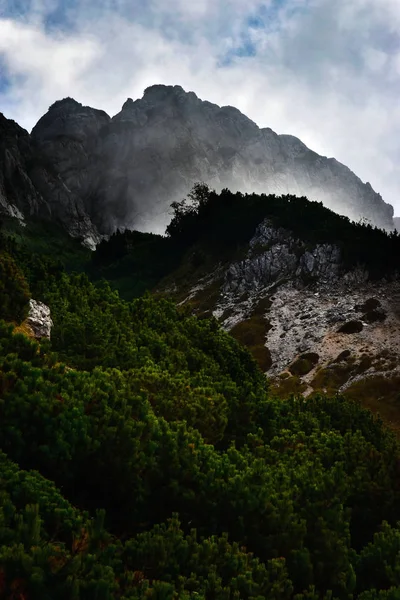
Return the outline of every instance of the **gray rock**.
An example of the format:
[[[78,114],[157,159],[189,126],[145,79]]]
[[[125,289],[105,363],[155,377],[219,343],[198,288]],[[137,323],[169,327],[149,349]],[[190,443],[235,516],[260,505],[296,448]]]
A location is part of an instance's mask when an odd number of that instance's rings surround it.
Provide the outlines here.
[[[99,233],[93,225],[80,196],[70,190],[52,163],[54,157],[46,155],[31,136],[13,121],[6,119],[0,112],[0,215],[15,217],[22,222],[30,218],[40,218],[46,220],[51,220],[61,225],[74,237],[91,240],[97,243],[100,239]]]
[[[13,121],[7,119],[0,112],[0,214],[15,217],[22,221],[29,216],[50,213],[47,204],[32,182],[28,173],[30,165],[34,160],[34,153],[31,139],[28,133]]]
[[[27,318],[27,322],[34,334],[35,338],[39,339],[44,338],[50,339],[51,331],[53,324],[50,314],[50,308],[46,305],[33,299],[30,299],[30,310]]]
[[[289,231],[281,228],[275,230],[270,222],[267,220],[258,226],[254,235],[249,244],[249,250],[246,258],[240,262],[232,263],[226,271],[223,291],[239,294],[250,290],[255,292],[272,283],[289,279],[299,286],[307,285],[313,281],[319,281],[323,278],[328,282],[332,282],[338,278],[340,270],[340,251],[338,247],[328,244],[317,244],[314,249],[306,251],[304,243],[294,238]],[[256,252],[257,248],[262,250]]]

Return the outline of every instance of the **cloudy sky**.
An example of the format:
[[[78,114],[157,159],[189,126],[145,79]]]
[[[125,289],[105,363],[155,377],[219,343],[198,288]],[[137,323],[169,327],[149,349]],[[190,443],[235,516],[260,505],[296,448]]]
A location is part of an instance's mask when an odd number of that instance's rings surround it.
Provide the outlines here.
[[[322,155],[335,157],[353,170],[395,207],[395,213],[400,215],[400,178],[398,166],[400,152],[400,0],[0,0],[0,111],[29,130],[55,100],[68,96],[115,115],[127,97],[141,98],[144,88],[155,83],[178,84],[217,104],[236,106],[261,126],[268,126],[279,133],[292,133]]]

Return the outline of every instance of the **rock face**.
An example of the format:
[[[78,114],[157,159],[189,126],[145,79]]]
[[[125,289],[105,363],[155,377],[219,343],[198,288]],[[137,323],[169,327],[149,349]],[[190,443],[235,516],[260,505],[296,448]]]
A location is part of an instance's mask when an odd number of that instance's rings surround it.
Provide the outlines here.
[[[30,327],[36,339],[40,339],[45,338],[50,339],[51,331],[53,324],[50,314],[50,309],[47,305],[32,299],[30,301],[30,310],[27,319],[27,323]]]
[[[221,107],[200,100],[193,92],[187,93],[179,86],[157,86],[147,88],[142,99],[135,101],[128,99],[120,113],[113,118],[104,134],[102,149],[102,161],[106,168],[105,180],[98,190],[97,200],[104,209],[100,212],[104,215],[109,207],[118,206],[111,211],[114,217],[121,219],[120,224],[137,224],[144,229],[156,220],[163,228],[168,221],[166,212],[170,202],[185,195],[195,181],[204,181],[217,190],[228,187],[233,191],[304,195],[356,220],[364,218],[380,226],[393,228],[393,211],[368,184],[364,184],[346,167],[335,160],[322,157],[310,150],[297,138],[287,135],[278,135],[268,128],[262,129],[232,106]],[[112,192],[105,190],[105,182],[114,181]]]
[[[80,238],[88,246],[94,248],[96,244],[101,238],[86,211],[82,198],[67,186],[64,180],[54,166],[54,156],[46,155],[46,146],[43,140],[39,143],[23,129],[13,121],[6,119],[0,112],[0,215],[4,215],[16,217],[22,222],[26,219],[34,218],[53,221],[63,226],[71,236]],[[74,154],[70,148],[69,153]]]
[[[276,134],[269,128],[261,129],[238,110],[229,106],[221,107],[199,99],[193,92],[186,93],[180,86],[155,85],[147,89],[140,100],[128,99],[118,114],[112,118],[102,111],[83,106],[70,97],[54,103],[33,129],[31,136],[12,122],[3,119],[0,125],[8,133],[0,139],[0,203],[9,214],[20,211],[21,215],[46,214],[62,223],[73,236],[86,238],[88,244],[95,244],[99,233],[108,235],[117,228],[133,228],[161,233],[170,219],[169,208],[171,202],[185,197],[195,181],[204,181],[217,190],[228,187],[234,191],[304,195],[356,220],[363,218],[381,227],[393,228],[393,210],[369,185],[364,183],[346,167],[335,160],[319,156],[293,136]]]
[[[46,213],[48,207],[28,175],[29,169],[34,157],[31,139],[28,133],[13,121],[6,119],[0,112],[0,213],[15,217],[22,221],[27,216]]]
[[[250,289],[253,290],[262,289],[269,285],[289,278],[302,283],[309,283],[313,281],[331,282],[337,279],[340,269],[340,252],[337,246],[326,244],[318,244],[311,250],[306,250],[306,244],[299,240],[294,239],[288,230],[274,228],[267,220],[259,226],[250,242],[248,255],[243,261],[231,264],[225,275],[226,279],[223,291],[242,294]]]
[[[50,165],[52,173],[56,176],[55,182],[48,180],[47,174],[40,169],[34,171],[33,178],[38,188],[42,190],[52,210],[56,212],[61,221],[68,223],[68,229],[74,237],[84,236],[96,242],[96,228],[92,225],[91,204],[90,200],[101,173],[101,168],[97,160],[97,149],[101,140],[100,133],[103,127],[109,123],[110,118],[105,112],[86,107],[69,97],[53,104],[47,113],[39,121],[32,131],[32,138],[38,150],[41,164]],[[92,212],[96,214],[96,206]],[[51,186],[50,194],[47,188]]]

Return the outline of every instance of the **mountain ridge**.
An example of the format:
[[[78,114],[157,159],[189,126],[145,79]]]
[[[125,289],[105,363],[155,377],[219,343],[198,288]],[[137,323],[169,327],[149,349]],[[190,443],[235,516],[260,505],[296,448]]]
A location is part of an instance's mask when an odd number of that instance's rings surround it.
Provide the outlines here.
[[[218,105],[199,99],[194,92],[186,92],[179,86],[154,85],[146,89],[142,98],[135,100],[128,98],[119,113],[111,117],[104,111],[85,106],[70,97],[54,102],[26,137],[23,157],[14,149],[16,170],[32,189],[28,206],[21,196],[22,192],[2,183],[3,212],[11,214],[15,207],[24,215],[38,215],[42,218],[55,219],[73,236],[82,238],[93,248],[102,236],[126,228],[162,233],[169,222],[169,205],[188,193],[195,181],[204,181],[219,191],[226,187],[244,192],[292,194],[322,201],[325,205],[356,220],[364,219],[386,229],[393,229],[393,208],[384,202],[368,183],[363,183],[350,169],[333,158],[319,156],[296,137],[286,134],[278,135],[270,127],[262,128],[234,107]],[[0,164],[3,176],[7,169]],[[4,146],[3,153],[11,151]]]

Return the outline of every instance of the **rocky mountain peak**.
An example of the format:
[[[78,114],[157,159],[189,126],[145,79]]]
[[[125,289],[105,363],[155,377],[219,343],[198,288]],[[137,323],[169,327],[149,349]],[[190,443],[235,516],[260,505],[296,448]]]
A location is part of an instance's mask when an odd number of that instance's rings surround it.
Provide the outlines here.
[[[63,137],[72,138],[83,143],[87,138],[97,136],[101,128],[109,123],[110,118],[104,111],[85,106],[71,98],[66,98],[51,105],[48,111],[38,122],[32,131],[32,137],[39,142],[44,142]]]
[[[123,111],[130,110],[133,108],[134,108],[134,102],[132,98],[127,98],[127,99],[123,105],[121,110]]]
[[[197,99],[197,95],[192,92],[186,92],[181,86],[177,85],[174,86],[170,85],[155,84],[145,89],[142,100],[148,103],[153,104],[163,103],[167,100],[175,99],[190,100]]]
[[[39,194],[68,231],[77,233],[89,227],[91,240],[96,238],[95,229],[102,234],[110,234],[118,228],[162,232],[170,219],[169,211],[170,203],[187,195],[195,181],[203,181],[218,191],[227,187],[235,191],[303,196],[322,202],[330,208],[355,220],[363,219],[381,227],[393,228],[393,210],[374,190],[338,161],[321,156],[311,150],[300,140],[290,135],[279,135],[269,128],[261,129],[235,107],[218,105],[199,99],[194,92],[187,92],[180,86],[152,85],[145,90],[142,98],[135,100],[128,98],[119,113],[112,118],[103,111],[86,106],[69,97],[55,102],[32,130],[31,136],[16,127],[4,143],[8,150],[15,144],[15,135],[25,139],[25,153],[29,170],[21,162],[21,168],[33,184],[30,197]],[[2,203],[14,204],[20,208],[21,200],[12,199],[15,180],[10,193],[3,191]],[[5,120],[9,133],[16,126]],[[5,126],[4,116],[0,128]]]

